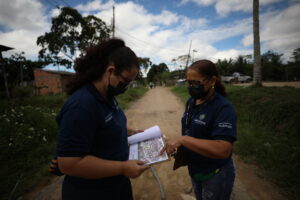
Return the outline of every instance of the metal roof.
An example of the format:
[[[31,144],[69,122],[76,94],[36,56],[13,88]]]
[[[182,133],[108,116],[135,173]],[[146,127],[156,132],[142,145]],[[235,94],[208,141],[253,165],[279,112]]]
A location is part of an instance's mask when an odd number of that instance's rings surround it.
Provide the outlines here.
[[[5,46],[0,44],[0,52],[5,51],[11,50],[15,48]]]
[[[59,74],[64,75],[75,75],[75,73],[74,72],[62,71],[51,70],[43,69],[37,69],[39,70],[51,73]]]

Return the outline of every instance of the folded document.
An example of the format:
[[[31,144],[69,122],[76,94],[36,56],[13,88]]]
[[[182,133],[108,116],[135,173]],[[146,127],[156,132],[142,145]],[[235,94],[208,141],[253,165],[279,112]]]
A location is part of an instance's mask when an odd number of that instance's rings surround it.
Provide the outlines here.
[[[163,136],[159,127],[158,125],[152,127],[145,130],[144,131],[128,137],[128,142],[130,146],[130,149],[129,160],[141,160],[147,162],[147,164],[153,164],[164,161],[169,160],[169,158],[166,152],[165,152],[161,155],[159,155],[160,151],[161,151],[165,144],[164,143]]]

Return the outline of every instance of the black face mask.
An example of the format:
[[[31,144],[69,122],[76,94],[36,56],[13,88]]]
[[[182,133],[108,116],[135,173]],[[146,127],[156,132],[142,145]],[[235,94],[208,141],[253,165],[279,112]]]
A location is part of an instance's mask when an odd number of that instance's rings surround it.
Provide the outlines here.
[[[108,91],[107,89],[108,96],[116,96],[125,92],[128,88],[129,83],[118,82],[120,83],[115,87],[114,87],[109,84],[108,87]]]
[[[208,95],[209,91],[210,90],[205,91],[204,89],[204,85],[200,84],[202,85],[192,85],[188,86],[188,90],[191,97],[195,99],[203,99]]]

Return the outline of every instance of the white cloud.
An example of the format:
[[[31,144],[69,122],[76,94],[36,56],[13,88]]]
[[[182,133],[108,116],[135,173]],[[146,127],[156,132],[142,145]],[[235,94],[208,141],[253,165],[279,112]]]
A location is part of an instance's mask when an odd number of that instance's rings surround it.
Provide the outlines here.
[[[289,59],[289,53],[295,49],[300,47],[300,25],[298,21],[300,17],[300,3],[291,6],[286,9],[279,12],[271,12],[261,16],[260,37],[261,43],[263,44],[262,48],[262,52],[264,51],[271,50],[281,52],[285,52],[285,59]],[[253,45],[253,34],[249,34],[244,37],[242,42],[246,46]]]
[[[213,55],[211,58],[211,60],[215,62],[219,59],[223,60],[224,59],[228,59],[230,58],[235,59],[240,55],[245,55],[252,54],[252,51],[248,50],[242,50],[232,49],[228,49],[230,50],[218,51],[214,54]]]
[[[6,45],[14,48],[15,49],[6,53],[10,55],[15,52],[19,52],[24,51],[26,56],[37,58],[38,52],[40,48],[36,46],[36,40],[38,36],[43,34],[45,31],[49,31],[50,27],[46,14],[46,10],[40,2],[36,0],[0,0],[0,25],[5,28],[0,33],[0,44]]]
[[[251,0],[181,0],[180,4],[178,5],[183,5],[189,3],[194,3],[199,6],[207,6],[212,5],[214,4],[216,11],[220,16],[227,16],[229,13],[239,11],[247,12],[251,12],[252,11],[252,7],[253,1]],[[261,6],[276,2],[285,1],[283,0],[261,0],[260,3]]]
[[[130,2],[115,4],[116,14],[116,36],[124,39],[129,47],[130,47],[136,52],[138,56],[145,57],[151,57],[151,60],[156,63],[161,62],[169,63],[174,58],[188,53],[189,43],[192,39],[193,43],[192,48],[198,51],[194,57],[209,58],[216,60],[214,55],[220,55],[227,58],[231,56],[236,57],[240,51],[222,51],[221,55],[217,49],[213,47],[213,43],[235,36],[247,34],[252,31],[252,18],[240,20],[214,28],[209,28],[208,25],[209,21],[203,18],[193,19],[165,10],[160,13],[155,15],[147,11],[143,6]],[[95,15],[110,24],[112,16],[112,9],[98,11]]]
[[[37,30],[41,29],[46,26],[47,26],[47,20],[45,16],[44,15],[44,11],[45,11],[42,5],[39,1],[35,0],[1,0],[0,3],[0,24],[5,26],[10,29],[16,29]]]
[[[26,56],[31,56],[29,57],[37,56],[38,52],[40,48],[36,44],[36,40],[38,36],[42,34],[41,32],[34,32],[27,30],[23,30],[19,29],[21,30],[16,30],[4,33],[0,33],[0,44],[2,44],[14,48],[14,50],[7,52],[10,55],[16,52],[19,52],[24,51]]]
[[[80,4],[75,8],[79,10],[79,11],[86,12],[96,11],[109,9],[109,8],[113,7],[114,3],[115,4],[114,0],[110,0],[105,3],[102,3],[102,0],[93,0],[95,1],[91,1],[86,4]]]
[[[56,17],[60,14],[61,10],[57,8],[53,9],[50,13],[51,18]]]
[[[150,57],[153,62],[157,63],[161,62],[170,63],[172,59],[188,53],[189,44],[192,39],[192,49],[198,50],[192,56],[198,59],[210,59],[214,61],[218,59],[231,58],[235,59],[238,55],[251,54],[252,51],[242,49],[248,49],[248,46],[252,44],[252,17],[237,20],[211,27],[213,21],[203,18],[193,19],[176,13],[166,9],[157,14],[151,13],[141,5],[131,1],[115,4],[116,14],[116,36],[124,39],[127,45],[135,51],[139,57]],[[0,8],[0,24],[9,30],[0,32],[0,44],[13,47],[20,51],[25,51],[27,55],[35,55],[37,58],[37,53],[40,48],[36,46],[36,37],[50,30],[50,23],[46,20],[44,8],[35,0],[25,0],[31,7],[26,9],[26,13],[35,13],[35,17],[30,18],[30,24],[26,25],[27,21],[18,16],[14,17],[11,14],[9,19],[2,11],[2,5]],[[300,4],[296,4],[282,11],[272,11],[261,15],[261,33],[262,49],[268,49],[287,52],[299,47],[299,34],[300,26],[297,22],[300,16]],[[99,0],[95,0],[86,4],[82,4],[77,7],[83,14],[93,14],[103,20],[109,25],[111,25],[113,0],[105,2]],[[222,50],[218,50],[214,45],[214,43],[236,36],[244,36],[242,42],[244,46]],[[234,10],[245,9],[237,5],[247,5],[245,0],[238,1],[232,0],[231,2],[236,3],[233,9],[222,8],[221,0],[194,1],[201,5],[220,5],[220,10],[225,9],[224,13],[234,12]],[[19,7],[20,1],[14,0],[15,4],[8,3],[5,8],[15,12],[19,9],[20,12],[24,12]],[[59,12],[57,8],[47,13],[52,16],[57,16]],[[261,2],[266,4],[278,0],[266,0]],[[191,0],[183,0],[182,3],[186,3]]]
[[[181,5],[186,4],[190,2],[192,2],[200,6],[204,5],[205,6],[210,5],[216,2],[218,0],[180,0],[182,1],[178,4]]]
[[[251,0],[218,0],[215,6],[215,8],[217,12],[220,16],[227,16],[229,13],[239,11],[248,12],[252,12],[253,6],[253,1]],[[276,2],[282,1],[284,0],[261,0],[260,2],[260,6],[262,6]]]

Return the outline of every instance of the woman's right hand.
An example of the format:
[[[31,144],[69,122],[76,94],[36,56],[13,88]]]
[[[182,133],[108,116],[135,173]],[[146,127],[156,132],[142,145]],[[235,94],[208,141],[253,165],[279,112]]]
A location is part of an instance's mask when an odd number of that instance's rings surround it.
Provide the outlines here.
[[[127,176],[131,178],[135,178],[139,176],[146,170],[149,168],[149,165],[146,164],[146,162],[137,160],[127,160],[129,161],[124,161],[123,170],[123,175]]]

